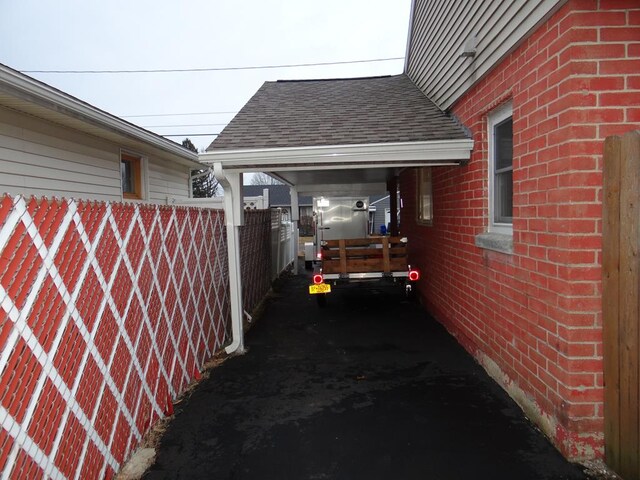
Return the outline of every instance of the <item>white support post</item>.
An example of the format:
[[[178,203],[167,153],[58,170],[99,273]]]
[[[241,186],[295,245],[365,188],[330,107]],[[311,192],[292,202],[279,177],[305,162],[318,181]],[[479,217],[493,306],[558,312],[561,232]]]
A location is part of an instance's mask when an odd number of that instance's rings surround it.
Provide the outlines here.
[[[242,173],[234,173],[224,172],[221,164],[217,162],[214,166],[215,176],[224,188],[224,205],[227,234],[228,263],[231,313],[232,343],[224,349],[229,354],[235,353],[240,354],[244,353],[243,311],[242,296],[242,284],[240,262],[240,235],[239,228],[244,222],[244,214],[242,194]]]
[[[292,240],[293,257],[294,261],[293,266],[293,272],[296,276],[298,272],[298,257],[299,235],[299,200],[297,188],[293,187],[290,187],[291,209],[291,218],[293,223]]]

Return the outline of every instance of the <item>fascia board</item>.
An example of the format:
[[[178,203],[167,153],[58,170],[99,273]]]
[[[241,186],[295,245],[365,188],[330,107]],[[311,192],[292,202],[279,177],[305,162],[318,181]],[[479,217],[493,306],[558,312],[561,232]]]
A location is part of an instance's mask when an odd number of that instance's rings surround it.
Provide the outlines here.
[[[200,165],[195,152],[191,152],[178,145],[140,127],[134,125],[39,81],[0,64],[0,90],[23,100],[60,113],[96,126],[150,145],[179,157],[174,161],[196,168]]]
[[[200,162],[211,164],[219,162],[225,170],[251,171],[289,171],[303,169],[308,170],[322,167],[331,168],[359,168],[413,166],[422,163],[433,165],[453,165],[469,161],[473,144],[472,139],[460,139],[456,140],[442,140],[438,141],[352,145],[241,150],[223,150],[207,152],[199,155]]]

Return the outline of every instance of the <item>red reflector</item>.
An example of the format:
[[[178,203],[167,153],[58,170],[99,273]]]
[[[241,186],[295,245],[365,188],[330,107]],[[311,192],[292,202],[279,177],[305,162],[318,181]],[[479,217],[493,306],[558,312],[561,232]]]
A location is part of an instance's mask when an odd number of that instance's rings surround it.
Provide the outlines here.
[[[316,284],[322,284],[323,282],[323,276],[320,274],[315,274],[313,277],[313,283]]]
[[[409,280],[411,281],[415,281],[419,280],[420,276],[420,274],[418,270],[410,270],[409,273]]]

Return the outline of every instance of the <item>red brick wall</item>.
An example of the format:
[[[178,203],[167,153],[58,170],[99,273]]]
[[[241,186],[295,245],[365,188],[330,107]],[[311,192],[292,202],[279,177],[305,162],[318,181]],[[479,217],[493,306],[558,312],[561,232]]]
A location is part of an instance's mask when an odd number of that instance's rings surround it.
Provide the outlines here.
[[[415,225],[415,173],[409,171],[401,177],[402,233],[409,236],[412,260],[425,272],[419,294],[430,311],[493,373],[552,438],[564,454],[572,458],[599,457],[603,452],[603,401],[601,289],[601,240],[602,154],[604,137],[640,127],[640,5],[637,1],[574,1],[568,2],[452,107],[452,112],[471,130],[475,145],[469,165],[433,168],[434,222],[432,228]],[[475,236],[488,230],[487,113],[511,98],[513,105],[514,145],[514,253],[509,255],[475,247]]]

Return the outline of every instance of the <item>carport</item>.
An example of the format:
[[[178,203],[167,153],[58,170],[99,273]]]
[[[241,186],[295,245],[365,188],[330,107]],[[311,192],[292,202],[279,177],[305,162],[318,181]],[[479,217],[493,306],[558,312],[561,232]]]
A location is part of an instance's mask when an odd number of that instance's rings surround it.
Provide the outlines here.
[[[406,168],[461,165],[470,159],[473,142],[455,119],[440,111],[412,82],[406,75],[347,79],[266,82],[247,103],[199,159],[210,165],[224,189],[232,322],[232,343],[227,348],[227,353],[242,352],[244,348],[243,329],[242,286],[240,276],[239,227],[243,225],[243,203],[242,194],[243,174],[249,172],[266,172],[291,187],[292,217],[297,229],[298,215],[298,195],[366,195],[397,192],[397,176]],[[396,195],[391,194],[391,211],[397,210]],[[392,215],[391,234],[397,231],[396,218]]]

